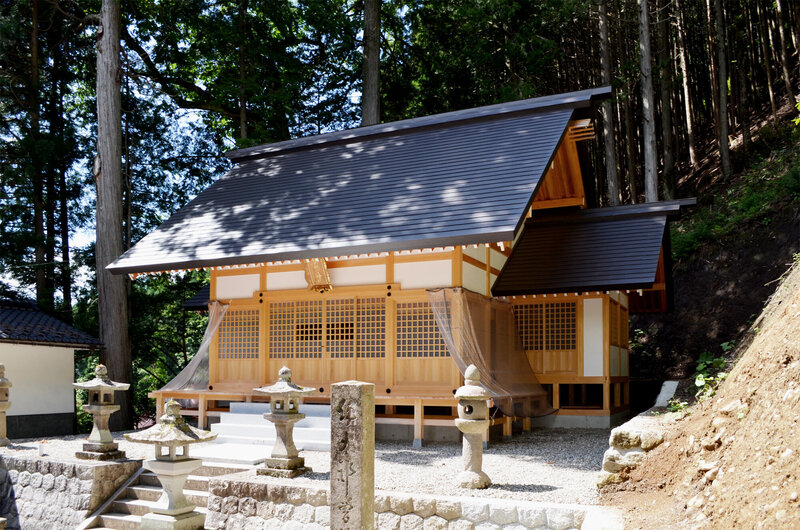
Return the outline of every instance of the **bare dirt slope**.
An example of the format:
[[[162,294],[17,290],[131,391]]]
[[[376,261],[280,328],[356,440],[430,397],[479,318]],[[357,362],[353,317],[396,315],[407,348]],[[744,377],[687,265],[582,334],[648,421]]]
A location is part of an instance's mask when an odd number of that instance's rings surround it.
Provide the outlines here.
[[[742,347],[741,356],[715,396],[695,406],[689,415],[672,426],[662,445],[650,452],[642,465],[631,471],[629,482],[605,488],[602,497],[604,503],[618,506],[625,510],[628,528],[800,528],[800,345],[800,262],[796,261],[751,329],[752,342]]]

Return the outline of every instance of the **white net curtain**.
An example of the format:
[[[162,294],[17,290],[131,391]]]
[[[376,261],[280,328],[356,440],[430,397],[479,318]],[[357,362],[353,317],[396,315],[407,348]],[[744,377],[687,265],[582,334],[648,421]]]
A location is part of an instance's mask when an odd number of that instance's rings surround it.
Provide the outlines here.
[[[489,299],[462,288],[447,288],[427,291],[431,307],[439,329],[450,354],[462,374],[470,364],[475,364],[481,375],[481,382],[493,398],[494,404],[506,416],[527,417],[543,416],[554,412],[546,393],[538,381],[521,346],[511,304],[497,299]]]
[[[160,389],[160,391],[200,391],[208,389],[209,379],[209,347],[228,309],[229,305],[212,300],[209,304],[209,320],[202,341],[194,357],[179,374]]]

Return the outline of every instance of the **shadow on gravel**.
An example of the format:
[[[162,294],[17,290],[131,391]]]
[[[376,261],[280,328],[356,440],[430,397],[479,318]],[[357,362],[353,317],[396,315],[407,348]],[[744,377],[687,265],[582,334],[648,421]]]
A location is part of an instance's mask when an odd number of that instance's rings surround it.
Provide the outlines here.
[[[443,456],[432,451],[416,450],[396,450],[398,451],[386,452],[376,452],[376,459],[397,463],[404,463],[410,465],[424,465],[429,464],[435,459],[439,459]]]
[[[521,492],[540,493],[552,491],[559,489],[558,487],[550,485],[532,484],[493,484],[487,489],[491,490],[496,489],[513,492]]]

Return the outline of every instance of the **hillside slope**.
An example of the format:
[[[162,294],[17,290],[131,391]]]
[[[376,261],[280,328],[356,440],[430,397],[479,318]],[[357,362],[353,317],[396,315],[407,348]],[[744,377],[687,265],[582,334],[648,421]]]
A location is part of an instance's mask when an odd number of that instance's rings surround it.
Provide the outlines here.
[[[631,471],[629,482],[608,487],[603,494],[604,502],[622,507],[627,515],[627,528],[800,528],[800,338],[800,260],[796,257],[794,265],[786,274],[763,312],[750,329],[752,340],[744,350],[727,379],[721,384],[716,395],[693,408],[691,414],[674,424],[666,434],[665,443],[649,453],[641,466]]]

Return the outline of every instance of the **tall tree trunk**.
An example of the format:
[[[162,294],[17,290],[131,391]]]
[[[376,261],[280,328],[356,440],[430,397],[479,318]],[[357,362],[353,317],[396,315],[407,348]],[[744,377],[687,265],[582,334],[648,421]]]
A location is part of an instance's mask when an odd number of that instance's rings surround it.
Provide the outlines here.
[[[363,83],[362,92],[362,126],[373,125],[380,122],[379,96],[380,48],[380,20],[381,0],[365,0],[364,11],[363,59],[362,68]]]
[[[731,178],[732,172],[729,148],[728,131],[727,88],[727,66],[725,50],[725,43],[724,24],[722,6],[722,0],[714,0],[714,16],[715,36],[717,52],[717,59],[719,71],[719,80],[718,84],[719,96],[719,141],[720,155],[723,174],[726,179]]]
[[[768,48],[768,45],[766,33],[769,29],[766,25],[762,8],[759,2],[755,2],[758,18],[758,24],[759,38],[763,60],[763,64],[767,82],[767,86],[773,120],[776,124],[778,120],[777,107],[770,66],[771,58]]]
[[[111,379],[121,382],[132,383],[131,348],[128,326],[129,314],[126,280],[125,276],[114,276],[105,268],[122,253],[122,190],[121,157],[120,30],[120,0],[103,0],[101,10],[97,44],[97,74],[98,156],[95,175],[97,194],[96,229],[96,268],[98,291],[100,338],[103,344],[101,359],[108,369],[108,374]],[[133,423],[132,390],[127,393],[117,393],[121,409],[117,414],[110,416],[114,429],[131,428]]]
[[[782,0],[776,0],[775,5],[776,5],[777,15],[776,23],[777,23],[780,45],[781,64],[786,91],[792,105],[797,102],[791,82],[791,75],[789,69],[788,44],[786,36],[785,23],[782,6]]]
[[[39,65],[39,0],[32,0],[32,28],[30,40],[30,76],[29,99],[30,133],[30,168],[33,187],[34,222],[34,251],[36,294],[37,303],[46,309],[52,309],[52,303],[48,303],[45,253],[44,200],[44,178],[37,146],[40,139],[40,112],[39,89],[40,78]]]
[[[617,206],[621,201],[619,176],[617,169],[613,120],[612,98],[602,103],[601,111],[603,118],[603,134],[607,185],[608,189],[608,201],[611,206]],[[601,66],[601,84],[606,85],[611,85],[611,66],[609,48],[608,17],[607,18],[606,0],[599,0],[598,10],[599,16],[599,27]]]
[[[678,22],[677,27],[677,32],[679,56],[684,102],[685,120],[688,148],[690,163],[693,167],[697,167],[697,156],[695,143],[694,122],[694,116],[691,95],[686,44],[685,29],[685,19],[680,4],[680,0],[676,0],[675,8],[677,15]]]
[[[638,0],[639,12],[639,41],[643,120],[643,148],[644,168],[645,198],[646,202],[658,202],[655,126],[654,105],[654,94],[652,73],[649,22],[649,11],[648,0]]]
[[[671,103],[672,79],[672,70],[670,66],[672,59],[670,52],[671,48],[668,19],[669,11],[669,0],[665,0],[662,4],[659,15],[660,38],[661,42],[659,47],[660,89],[660,95],[662,115],[661,123],[662,135],[663,183],[664,197],[667,201],[676,198],[675,167],[673,132],[673,121]]]
[[[707,25],[708,31],[708,52],[711,67],[710,72],[710,90],[712,98],[712,113],[716,135],[718,136],[720,128],[718,121],[720,104],[719,99],[718,87],[719,83],[719,71],[718,60],[716,52],[713,6],[714,0],[707,0],[706,5]]]
[[[246,34],[247,36],[246,20],[248,5],[248,0],[241,0],[239,6],[238,28],[239,36],[241,40],[239,47],[239,80],[240,84],[239,105],[240,137],[243,140],[248,138],[247,121],[247,98],[246,85],[247,81],[246,68],[246,59],[245,46],[247,45]]]

